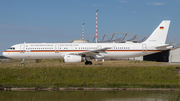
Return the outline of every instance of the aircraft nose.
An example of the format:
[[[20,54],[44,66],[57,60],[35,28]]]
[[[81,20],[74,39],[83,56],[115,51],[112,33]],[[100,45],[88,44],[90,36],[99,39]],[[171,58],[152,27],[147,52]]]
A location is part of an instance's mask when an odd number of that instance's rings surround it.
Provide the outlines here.
[[[5,58],[7,55],[7,53],[3,52],[2,54]]]
[[[4,56],[5,54],[3,51],[2,55]]]
[[[12,58],[12,57],[9,52],[5,52],[5,50],[2,54],[3,56],[8,58]]]

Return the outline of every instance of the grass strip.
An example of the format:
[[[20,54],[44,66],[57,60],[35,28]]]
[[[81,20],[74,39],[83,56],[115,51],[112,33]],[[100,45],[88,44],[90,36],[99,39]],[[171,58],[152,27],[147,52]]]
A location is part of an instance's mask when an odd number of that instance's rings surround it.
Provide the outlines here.
[[[179,68],[172,66],[125,66],[127,67],[119,66],[95,66],[96,65],[90,66],[77,66],[79,65],[71,66],[55,66],[54,68],[52,64],[52,66],[45,67],[47,66],[36,68],[30,68],[27,66],[21,67],[23,66],[16,66],[12,68],[4,68],[0,67],[0,87],[37,87],[41,88],[48,87],[101,87],[110,88],[114,87],[139,88],[179,88],[179,82],[180,80],[179,75],[177,71]]]

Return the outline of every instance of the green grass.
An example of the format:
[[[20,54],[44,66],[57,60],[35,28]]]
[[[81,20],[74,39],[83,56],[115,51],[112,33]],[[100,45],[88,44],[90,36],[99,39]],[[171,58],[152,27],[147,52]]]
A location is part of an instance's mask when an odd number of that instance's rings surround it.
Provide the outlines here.
[[[167,65],[162,63],[139,61],[141,62],[123,61],[108,61],[100,65],[97,65],[101,62],[94,62],[95,65],[89,66],[84,65],[84,63],[79,63],[71,64],[61,63],[60,64],[61,60],[41,60],[40,63],[34,63],[34,60],[26,61],[26,66],[20,66],[20,60],[11,60],[11,62],[0,62],[0,87],[105,87],[109,88],[114,87],[140,88],[179,88],[180,78],[178,72],[179,67],[175,66]]]

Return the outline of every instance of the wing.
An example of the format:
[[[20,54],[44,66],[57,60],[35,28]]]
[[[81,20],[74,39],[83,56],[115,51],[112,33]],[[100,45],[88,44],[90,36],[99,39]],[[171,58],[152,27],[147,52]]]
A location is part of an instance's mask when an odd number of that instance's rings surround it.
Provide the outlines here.
[[[70,55],[85,55],[87,57],[95,58],[99,58],[104,57],[99,53],[106,53],[107,48],[108,49],[111,49],[111,47],[107,47],[103,48],[94,50],[89,50],[84,52],[76,53],[70,53]]]

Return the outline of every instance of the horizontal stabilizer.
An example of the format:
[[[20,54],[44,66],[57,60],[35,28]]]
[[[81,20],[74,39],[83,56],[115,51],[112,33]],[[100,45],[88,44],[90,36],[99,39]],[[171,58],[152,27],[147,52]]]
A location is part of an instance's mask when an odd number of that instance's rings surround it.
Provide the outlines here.
[[[169,49],[173,48],[173,45],[165,44],[163,45],[159,45],[155,47],[158,49]]]

